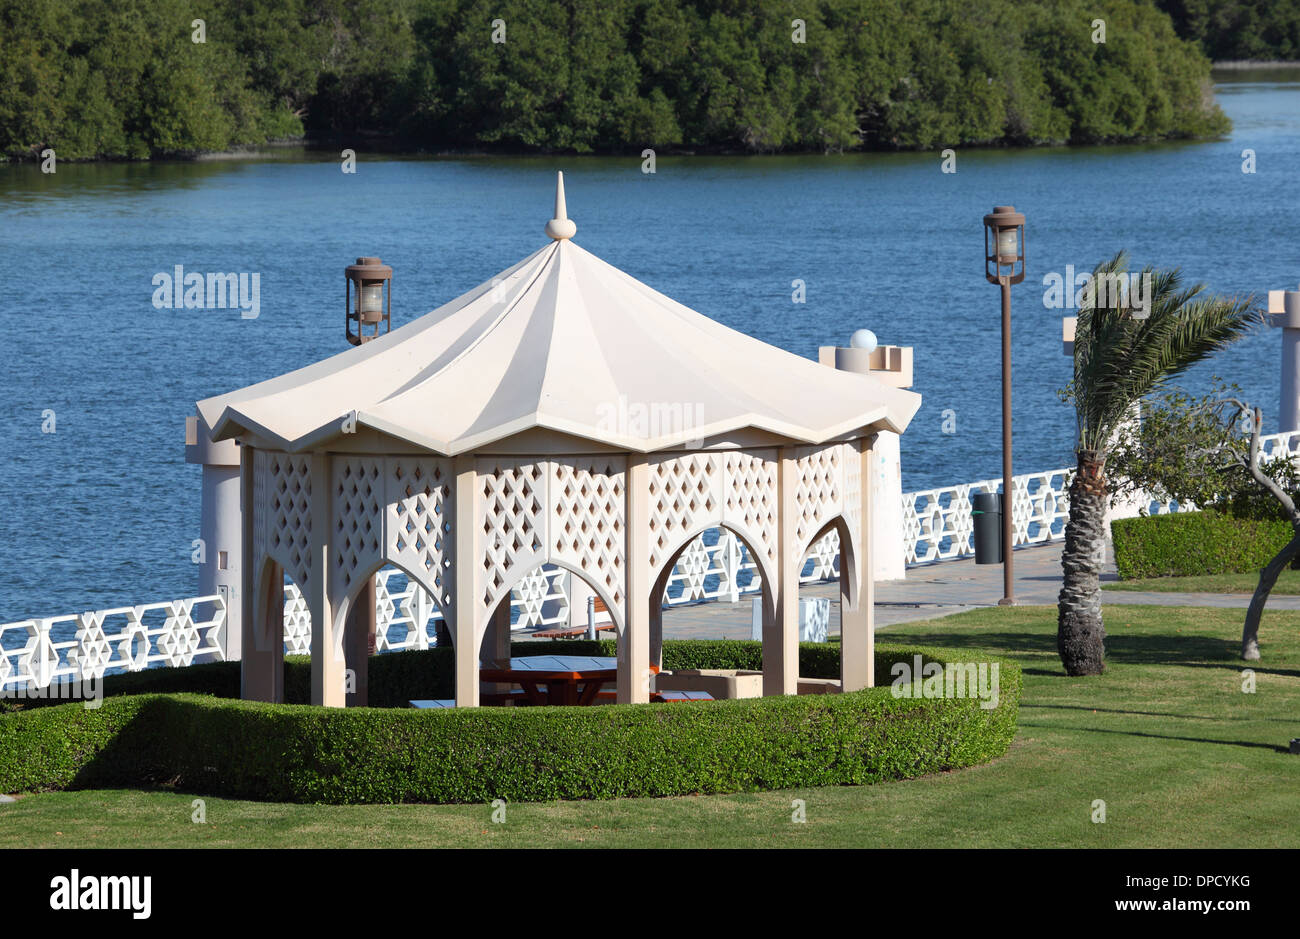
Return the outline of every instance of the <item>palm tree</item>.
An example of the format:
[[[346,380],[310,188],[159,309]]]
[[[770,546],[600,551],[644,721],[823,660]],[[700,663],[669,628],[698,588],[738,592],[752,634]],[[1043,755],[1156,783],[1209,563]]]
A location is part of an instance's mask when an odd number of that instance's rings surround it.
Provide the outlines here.
[[[1114,284],[1118,276],[1128,277],[1128,256],[1124,251],[1094,269],[1092,285],[1078,316],[1074,346],[1074,376],[1068,392],[1075,406],[1078,432],[1076,444],[1077,470],[1070,486],[1070,507],[1062,559],[1063,584],[1058,603],[1058,652],[1069,676],[1099,674],[1103,671],[1104,629],[1100,605],[1099,573],[1105,557],[1105,520],[1108,498],[1105,465],[1113,436],[1136,402],[1191,366],[1238,339],[1263,318],[1252,296],[1242,300],[1203,295],[1204,283],[1183,290],[1180,270],[1156,271],[1147,266],[1140,273],[1137,293],[1100,289],[1101,284]]]

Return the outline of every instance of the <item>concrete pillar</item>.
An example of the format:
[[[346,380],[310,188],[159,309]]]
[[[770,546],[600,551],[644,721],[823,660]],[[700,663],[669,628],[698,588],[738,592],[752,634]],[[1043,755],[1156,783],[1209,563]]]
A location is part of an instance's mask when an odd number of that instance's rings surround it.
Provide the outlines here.
[[[778,553],[775,591],[776,607],[774,616],[765,615],[762,648],[763,676],[763,696],[796,694],[798,689],[799,575],[803,557],[801,546],[797,544],[796,528],[798,515],[796,498],[797,468],[793,448],[781,448],[779,452],[778,499]]]
[[[626,501],[625,520],[626,542],[624,627],[618,645],[617,702],[622,703],[645,703],[649,701],[650,677],[650,605],[651,595],[649,493],[649,471],[645,454],[630,454],[628,458],[625,494]]]
[[[872,540],[869,536],[874,527],[873,517],[877,507],[874,503],[874,485],[865,472],[860,474],[861,496],[861,517],[860,554],[857,561],[859,584],[856,597],[849,597],[847,572],[841,559],[841,689],[846,692],[874,686],[874,581],[872,575],[874,567]],[[873,438],[866,438],[859,442],[861,466],[867,466],[873,459]]]
[[[863,463],[862,470],[873,482],[876,511],[871,523],[871,539],[874,543],[872,577],[877,580],[904,579],[906,572],[902,496],[900,437],[894,433],[882,430],[877,436],[871,461]],[[819,348],[819,361],[827,366],[861,375],[891,387],[910,388],[913,383],[913,347],[879,346],[873,349],[825,346]]]
[[[241,448],[232,439],[214,443],[210,439],[210,428],[196,415],[186,419],[185,462],[202,466],[200,536],[203,546],[203,557],[198,566],[198,596],[219,595],[225,597],[227,614],[224,636],[224,659],[229,661],[241,658],[243,603],[241,595],[244,548],[241,531],[243,504],[241,500]],[[196,657],[195,662],[216,660],[215,656]]]
[[[330,596],[330,536],[333,529],[332,459],[328,453],[312,453],[311,458],[311,492],[310,507],[312,523],[309,549],[311,557],[310,570],[304,588],[311,621],[311,670],[312,674],[311,703],[319,706],[342,707],[346,705],[345,659],[339,630],[343,628],[343,622],[337,619]]]
[[[376,628],[376,581],[372,575],[363,585],[348,610],[344,630],[345,667],[353,675],[354,691],[346,694],[346,705],[350,707],[368,707],[368,660],[373,651],[373,639]]]
[[[1285,433],[1300,430],[1300,291],[1270,290],[1268,296],[1268,318],[1271,325],[1282,329],[1281,366],[1278,410],[1279,432]]]
[[[477,479],[474,456],[466,454],[455,458],[456,489],[455,494],[454,534],[456,546],[455,577],[456,588],[454,622],[448,624],[453,637],[456,668],[455,698],[457,707],[478,707],[480,702],[479,659],[479,638],[477,633],[476,612],[478,605],[478,582],[479,558],[477,532],[479,528],[475,510]]]

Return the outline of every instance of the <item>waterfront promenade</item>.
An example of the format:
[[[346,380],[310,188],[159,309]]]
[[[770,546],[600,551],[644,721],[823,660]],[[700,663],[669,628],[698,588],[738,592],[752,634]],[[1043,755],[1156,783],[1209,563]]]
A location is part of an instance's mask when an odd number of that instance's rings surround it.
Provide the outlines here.
[[[877,631],[886,630],[893,624],[933,618],[996,605],[1002,590],[1002,565],[977,565],[969,558],[910,568],[905,579],[877,582],[875,617]],[[709,602],[664,609],[664,639],[750,639],[751,607],[748,597],[737,603]],[[1016,598],[1020,605],[1055,605],[1061,588],[1061,541],[1016,550]],[[1239,594],[1103,591],[1103,603],[1192,607],[1247,608],[1250,595]],[[828,597],[831,602],[830,635],[839,634],[839,585],[834,582],[804,585],[799,589],[802,597]],[[1268,599],[1267,610],[1300,610],[1300,596],[1274,595]],[[1118,580],[1113,560],[1109,554],[1102,578],[1104,584]]]

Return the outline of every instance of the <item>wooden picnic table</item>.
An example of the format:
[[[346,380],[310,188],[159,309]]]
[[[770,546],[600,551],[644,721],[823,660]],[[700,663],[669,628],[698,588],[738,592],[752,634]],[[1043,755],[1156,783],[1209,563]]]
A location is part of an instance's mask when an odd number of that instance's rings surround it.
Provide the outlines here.
[[[617,657],[557,655],[537,655],[511,658],[507,663],[499,663],[479,669],[482,681],[518,684],[522,687],[529,702],[535,705],[589,705],[594,703],[603,685],[617,679]],[[658,672],[658,667],[650,666],[654,672]]]

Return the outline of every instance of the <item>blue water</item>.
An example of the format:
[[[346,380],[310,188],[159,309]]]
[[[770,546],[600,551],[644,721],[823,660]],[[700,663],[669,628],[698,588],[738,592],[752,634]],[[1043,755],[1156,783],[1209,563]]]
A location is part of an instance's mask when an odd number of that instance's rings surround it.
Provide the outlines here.
[[[184,421],[195,400],[282,373],[342,349],[343,267],[359,254],[377,254],[394,267],[394,317],[401,324],[482,282],[544,244],[556,168],[565,169],[570,213],[584,247],[668,295],[735,328],[807,357],[867,326],[884,342],[915,347],[915,387],[925,402],[902,443],[905,490],[999,475],[999,291],[983,280],[981,216],[997,204],[1012,203],[1027,215],[1028,279],[1013,292],[1015,471],[1026,472],[1070,464],[1074,417],[1055,393],[1070,377],[1060,338],[1062,311],[1043,308],[1043,274],[1084,269],[1126,247],[1138,263],[1175,266],[1219,292],[1242,294],[1295,286],[1300,276],[1294,226],[1300,191],[1300,83],[1237,81],[1217,88],[1236,129],[1224,141],[1102,148],[960,152],[955,174],[942,174],[937,153],[746,158],[659,158],[656,175],[642,174],[640,158],[361,159],[356,175],[344,175],[335,159],[293,151],[240,161],[135,165],[61,165],[53,176],[30,166],[0,166],[0,308],[3,312],[4,395],[0,398],[0,622],[189,595],[197,588],[189,546],[198,533],[198,469],[183,460]],[[155,310],[151,280],[179,263],[189,271],[261,273],[261,313],[244,320],[237,310]],[[1190,384],[1200,388],[1211,370],[1241,384],[1274,421],[1280,338],[1264,330],[1232,348]],[[1240,172],[1244,148],[1256,150],[1258,173]],[[806,281],[807,303],[790,302],[794,279]],[[955,411],[956,434],[942,433],[944,410]],[[55,434],[41,433],[46,410],[55,412]]]

